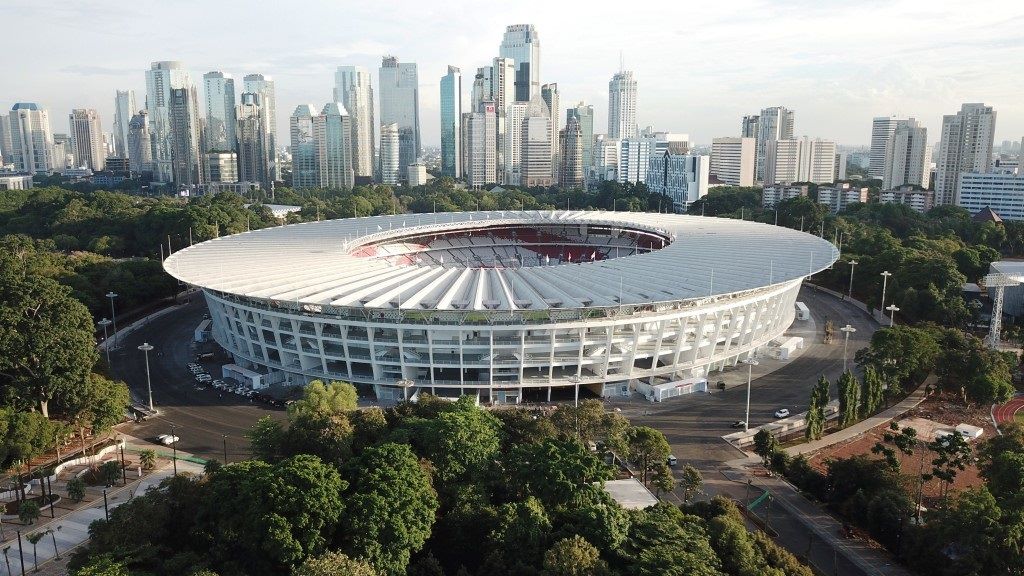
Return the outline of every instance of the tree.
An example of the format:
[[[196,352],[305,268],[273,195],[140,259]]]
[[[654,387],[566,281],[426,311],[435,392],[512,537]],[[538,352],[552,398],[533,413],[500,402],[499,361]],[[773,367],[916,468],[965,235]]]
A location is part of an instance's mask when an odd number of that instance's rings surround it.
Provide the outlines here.
[[[26,535],[26,539],[32,544],[33,552],[33,556],[35,571],[39,572],[37,549],[38,544],[44,536],[44,532],[34,532]]]
[[[383,574],[396,575],[404,574],[412,553],[421,549],[429,536],[438,506],[437,498],[428,474],[420,465],[409,446],[389,443],[367,448],[354,465],[352,489],[347,498],[349,512],[343,518],[345,549],[353,555],[367,560]]]
[[[754,435],[754,452],[762,458],[762,462],[765,467],[768,467],[772,456],[779,448],[778,441],[773,434],[762,428]]]
[[[703,485],[703,478],[699,470],[688,463],[683,467],[681,475],[682,477],[681,481],[684,491],[684,502],[688,502],[693,495],[699,492]]]
[[[76,477],[69,480],[66,485],[69,499],[75,503],[81,502],[85,496],[85,482],[80,478]]]
[[[805,437],[809,440],[817,440],[822,436],[825,426],[825,408],[829,401],[829,390],[830,384],[827,378],[822,375],[812,390],[811,397],[806,419]]]
[[[281,423],[268,416],[264,416],[257,421],[246,435],[251,444],[253,456],[268,463],[276,461],[281,453],[284,433]]]
[[[40,507],[39,503],[33,500],[23,500],[20,504],[18,510],[18,516],[20,521],[24,524],[28,525],[33,523],[40,515]]]
[[[881,375],[889,386],[889,394],[898,395],[912,376],[930,369],[934,366],[940,351],[938,343],[926,330],[900,325],[877,330],[872,336],[869,347],[858,351],[856,357],[858,364],[864,367],[871,366]]]
[[[881,376],[874,366],[869,364],[864,366],[861,384],[860,401],[861,399],[860,412],[860,417],[865,418],[877,412],[881,406],[884,399],[885,385]]]
[[[710,545],[703,521],[699,517],[686,515],[676,507],[661,503],[646,509],[630,511],[631,525],[629,535],[623,543],[620,553],[627,565],[625,573],[643,576],[721,576],[721,562]]]
[[[98,471],[100,476],[107,486],[112,486],[121,478],[122,474],[120,462],[113,460],[106,462],[99,466]]]
[[[147,470],[151,470],[155,467],[156,457],[157,456],[155,451],[151,449],[147,449],[140,452],[140,463],[143,469]]]
[[[607,565],[600,557],[600,553],[594,546],[578,535],[557,541],[544,555],[544,576],[602,576],[609,573]]]
[[[574,438],[564,439],[549,439],[538,444],[528,443],[515,446],[507,458],[506,470],[513,481],[512,485],[519,487],[527,494],[538,497],[547,506],[561,506],[567,504],[582,490],[590,488],[592,483],[609,479],[611,475],[609,468]]]
[[[123,421],[126,407],[130,405],[130,393],[126,385],[122,382],[115,382],[95,373],[90,373],[87,377],[81,394],[72,408],[75,412],[73,420],[81,426],[89,426],[95,435],[107,432],[111,427]]]
[[[301,412],[292,416],[288,429],[284,432],[281,443],[283,455],[290,456],[300,454],[310,454],[318,456],[322,460],[339,466],[352,455],[353,428],[347,416],[343,414],[329,415],[323,412]]]
[[[334,416],[343,415],[357,408],[358,396],[355,387],[346,382],[332,381],[326,385],[321,380],[314,380],[304,387],[303,398],[292,403],[288,408],[289,416],[293,418],[300,415],[317,416]]]
[[[490,466],[500,447],[499,432],[500,424],[494,416],[469,404],[467,408],[440,414],[429,426],[426,440],[428,457],[435,467],[435,473],[442,486],[448,485],[452,482],[479,478]]]
[[[320,556],[307,558],[303,563],[292,570],[292,576],[336,576],[340,575],[353,576],[378,576],[379,574],[371,565],[365,562],[353,559],[341,553],[332,551]]]
[[[845,427],[853,424],[858,420],[859,396],[860,390],[857,382],[852,372],[848,370],[840,376],[838,383],[838,393],[840,405],[840,426]]]
[[[116,560],[112,554],[102,554],[93,557],[83,566],[70,572],[74,576],[130,576],[129,571],[122,562]]]
[[[917,442],[917,431],[911,427],[905,427],[901,430],[894,420],[889,427],[889,431],[883,433],[883,438],[872,447],[872,453],[882,455],[887,465],[895,471],[899,471],[901,467],[897,451],[910,457]]]
[[[641,480],[646,486],[648,479],[648,474],[654,468],[655,464],[665,462],[670,453],[670,447],[663,433],[650,427],[640,426],[630,428],[627,433],[627,450],[629,459],[637,464],[641,471]]]
[[[936,457],[932,461],[932,474],[943,482],[942,495],[944,499],[948,496],[948,491],[958,472],[964,471],[967,465],[973,461],[973,452],[972,448],[958,431],[953,431],[945,435],[937,438],[929,444],[929,449],[936,453]]]
[[[505,565],[512,566],[518,561],[527,566],[536,566],[540,564],[552,529],[552,525],[541,502],[535,498],[529,497],[522,501],[505,504],[499,508],[496,526],[490,534],[489,541],[499,556],[505,560]]]
[[[663,461],[654,465],[651,480],[651,485],[655,488],[656,494],[659,498],[662,492],[669,493],[676,488],[676,481],[670,467]]]

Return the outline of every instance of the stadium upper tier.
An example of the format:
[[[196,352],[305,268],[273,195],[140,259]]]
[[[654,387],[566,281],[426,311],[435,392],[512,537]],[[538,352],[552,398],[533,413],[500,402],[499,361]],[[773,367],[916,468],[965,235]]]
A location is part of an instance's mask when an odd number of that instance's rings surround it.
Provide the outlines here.
[[[819,237],[785,228],[738,220],[650,213],[578,211],[497,211],[379,216],[289,225],[221,237],[179,251],[166,259],[164,268],[179,280],[217,292],[259,300],[352,308],[419,310],[526,310],[591,308],[685,300],[748,291],[808,276],[832,264],[839,255],[834,245]]]

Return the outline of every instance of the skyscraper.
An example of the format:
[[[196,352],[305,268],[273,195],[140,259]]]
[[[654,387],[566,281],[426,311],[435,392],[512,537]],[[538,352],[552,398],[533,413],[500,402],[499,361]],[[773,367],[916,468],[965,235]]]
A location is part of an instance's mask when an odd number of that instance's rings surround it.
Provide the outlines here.
[[[236,108],[237,123],[235,132],[237,138],[238,176],[241,181],[258,183],[263,191],[273,193],[273,181],[271,177],[271,165],[269,147],[268,113],[264,107],[260,93],[243,93],[239,104]]]
[[[135,93],[133,89],[125,91],[117,90],[115,93],[115,113],[113,123],[114,145],[114,152],[117,157],[124,158],[129,158],[128,142],[129,124],[133,115],[139,110],[136,105]]]
[[[496,106],[493,101],[483,101],[477,110],[469,114],[469,122],[466,130],[467,138],[464,144],[467,150],[466,173],[467,185],[471,188],[478,189],[486,185],[497,182],[497,131]]]
[[[552,172],[553,183],[557,183],[560,170],[559,167],[559,135],[561,127],[560,124],[560,97],[557,83],[550,83],[541,86],[541,96],[548,108],[551,128]]]
[[[617,181],[624,184],[628,182],[637,183],[645,182],[653,142],[649,139],[624,139],[618,141],[618,164],[616,172]]]
[[[217,71],[212,71],[203,75],[205,98],[206,128],[206,151],[233,151],[237,149],[238,138],[236,134],[237,119],[236,114],[236,94],[233,76]]]
[[[383,58],[379,72],[381,113],[380,120],[382,124],[397,124],[399,139],[399,162],[398,173],[403,180],[407,174],[407,167],[418,159],[421,153],[421,138],[418,105],[418,72],[416,63],[400,63],[392,55]]]
[[[319,179],[319,186],[323,188],[352,188],[354,184],[354,175],[351,158],[351,121],[343,105],[337,102],[328,102],[319,115],[313,118],[313,128],[316,141]]]
[[[513,185],[520,185],[521,178],[522,144],[523,140],[522,133],[527,111],[530,103],[524,102],[512,102],[507,108],[507,114],[504,124],[505,128],[504,141],[502,149],[503,168],[504,172],[502,179],[502,184]],[[539,106],[545,106],[541,100]],[[499,118],[499,129],[502,124]]]
[[[363,66],[339,66],[335,74],[334,101],[342,103],[349,115],[352,128],[351,140],[353,169],[356,177],[373,178],[376,157],[376,141],[373,91],[369,72]]]
[[[526,24],[508,25],[498,52],[501,58],[510,58],[515,64],[515,101],[526,102],[531,100],[533,96],[539,94],[540,88],[540,46],[539,37],[533,25]]]
[[[581,101],[572,108],[567,109],[567,126],[570,119],[574,118],[578,121],[580,128],[582,147],[582,155],[581,157],[584,182],[585,185],[589,177],[589,173],[593,165],[594,130],[593,113],[593,106],[585,103]]]
[[[173,177],[172,170],[172,130],[170,118],[170,90],[175,89],[192,89],[193,85],[190,76],[180,61],[159,61],[151,63],[151,69],[146,72],[147,95],[146,99],[149,127],[152,138],[152,150],[153,178],[158,182],[171,182]]]
[[[53,133],[52,170],[59,171],[72,167],[74,163],[74,156],[72,152],[72,144],[71,139],[67,134],[61,133]]]
[[[757,128],[758,132],[755,153],[755,182],[765,182],[767,144],[772,141],[793,139],[794,130],[794,112],[784,107],[771,107],[762,110],[757,122]]]
[[[882,181],[882,190],[891,190],[904,185],[916,185],[927,189],[929,184],[931,155],[931,151],[927,143],[927,129],[919,124],[913,117],[907,120],[899,120],[891,136],[886,143]]]
[[[147,112],[141,109],[137,114],[133,115],[128,125],[129,129],[127,144],[127,148],[130,170],[137,173],[152,173],[153,169],[152,160],[152,139],[149,129]]]
[[[276,117],[276,98],[275,83],[271,77],[258,73],[246,75],[243,79],[244,92],[259,94],[259,100],[266,113],[268,132],[269,157],[271,165],[271,179],[275,181],[278,177],[277,168],[277,143],[276,134],[277,130]]]
[[[471,88],[471,100],[470,105],[471,113],[475,113],[485,101],[494,101],[492,90],[492,73],[493,67],[487,66],[478,68]]]
[[[547,106],[538,94],[527,104],[520,132],[521,141],[520,156],[520,182],[525,187],[541,186],[546,187],[552,185],[551,148],[551,118]]]
[[[204,182],[203,158],[199,149],[200,137],[199,116],[196,92],[194,87],[188,88],[171,88],[168,102],[168,114],[171,136],[171,175],[173,183],[178,190],[191,189],[200,185]]]
[[[818,184],[832,183],[835,178],[836,148],[835,142],[804,137],[800,139],[769,140],[766,147],[766,173],[764,181],[765,185],[776,184],[789,184],[795,182],[810,182]]]
[[[735,138],[731,137],[713,138],[710,173],[726,184],[737,186],[754,186],[754,166],[756,139],[752,137]]]
[[[292,158],[292,187],[297,189],[314,188],[319,185],[317,150],[317,143],[313,128],[313,118],[316,113],[316,107],[312,104],[302,104],[297,106],[290,118],[290,138]]]
[[[758,131],[760,115],[749,115],[743,117],[741,129],[741,137],[757,138],[759,130]]]
[[[638,138],[637,115],[637,84],[631,71],[620,71],[614,75],[609,85],[608,137],[622,139]]]
[[[989,171],[994,140],[996,113],[992,108],[981,103],[965,103],[957,114],[944,116],[943,121],[940,147],[936,157],[937,170],[935,186],[935,204],[954,204],[957,200],[960,172],[984,173]]]
[[[88,168],[94,171],[100,171],[104,169],[106,156],[104,152],[102,127],[98,113],[93,109],[74,109],[69,116],[69,127],[75,166]]]
[[[400,141],[398,124],[395,123],[381,125],[381,140],[379,154],[379,179],[381,183],[393,186],[399,183],[400,173]]]
[[[56,165],[54,157],[54,142],[47,111],[34,103],[16,103],[9,114],[12,154],[13,162],[17,170],[31,174],[51,172]],[[62,168],[64,159],[59,159]]]
[[[889,117],[875,117],[872,123],[871,142],[870,149],[868,175],[873,179],[882,179],[884,174],[885,169],[886,147],[896,128],[898,121],[894,115]]]
[[[13,163],[13,146],[11,136],[11,124],[10,117],[0,113],[0,166]]]
[[[448,66],[447,74],[441,78],[440,85],[441,154],[441,175],[456,178],[462,178],[462,147],[460,122],[462,118],[462,79],[460,69],[453,66]]]
[[[498,57],[493,60],[490,73],[491,81],[491,94],[495,105],[496,121],[498,175],[502,182],[511,183],[504,175],[513,173],[512,158],[513,150],[508,138],[508,124],[511,113],[511,107],[515,100],[515,62],[510,58]],[[513,148],[518,151],[518,142]]]
[[[574,109],[570,108],[566,126],[560,133],[560,171],[558,181],[563,189],[582,188],[585,184],[583,168],[583,142],[582,129],[579,118],[571,113]]]

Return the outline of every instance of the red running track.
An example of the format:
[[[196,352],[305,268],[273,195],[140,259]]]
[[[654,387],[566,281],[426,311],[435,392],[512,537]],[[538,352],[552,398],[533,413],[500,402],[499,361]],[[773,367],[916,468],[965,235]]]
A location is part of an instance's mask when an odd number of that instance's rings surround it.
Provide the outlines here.
[[[1005,404],[995,407],[993,411],[994,418],[997,424],[1013,421],[1016,412],[1022,408],[1024,408],[1024,397],[1016,397]]]

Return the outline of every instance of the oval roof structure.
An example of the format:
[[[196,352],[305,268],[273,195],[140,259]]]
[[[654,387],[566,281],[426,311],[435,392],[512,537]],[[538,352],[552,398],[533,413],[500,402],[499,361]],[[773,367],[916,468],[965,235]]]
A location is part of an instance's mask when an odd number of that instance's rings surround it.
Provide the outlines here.
[[[805,277],[831,265],[838,257],[838,250],[825,239],[786,228],[730,219],[666,214],[592,211],[495,211],[379,216],[287,225],[218,238],[178,251],[164,261],[164,270],[183,282],[211,290],[255,299],[360,308],[418,310],[509,310],[572,309],[687,300],[752,290]],[[401,264],[389,258],[369,258],[356,254],[367,246],[383,245],[404,237],[451,233],[503,226],[590,226],[641,231],[668,239],[662,248],[622,257],[546,265],[474,267],[452,262]]]

